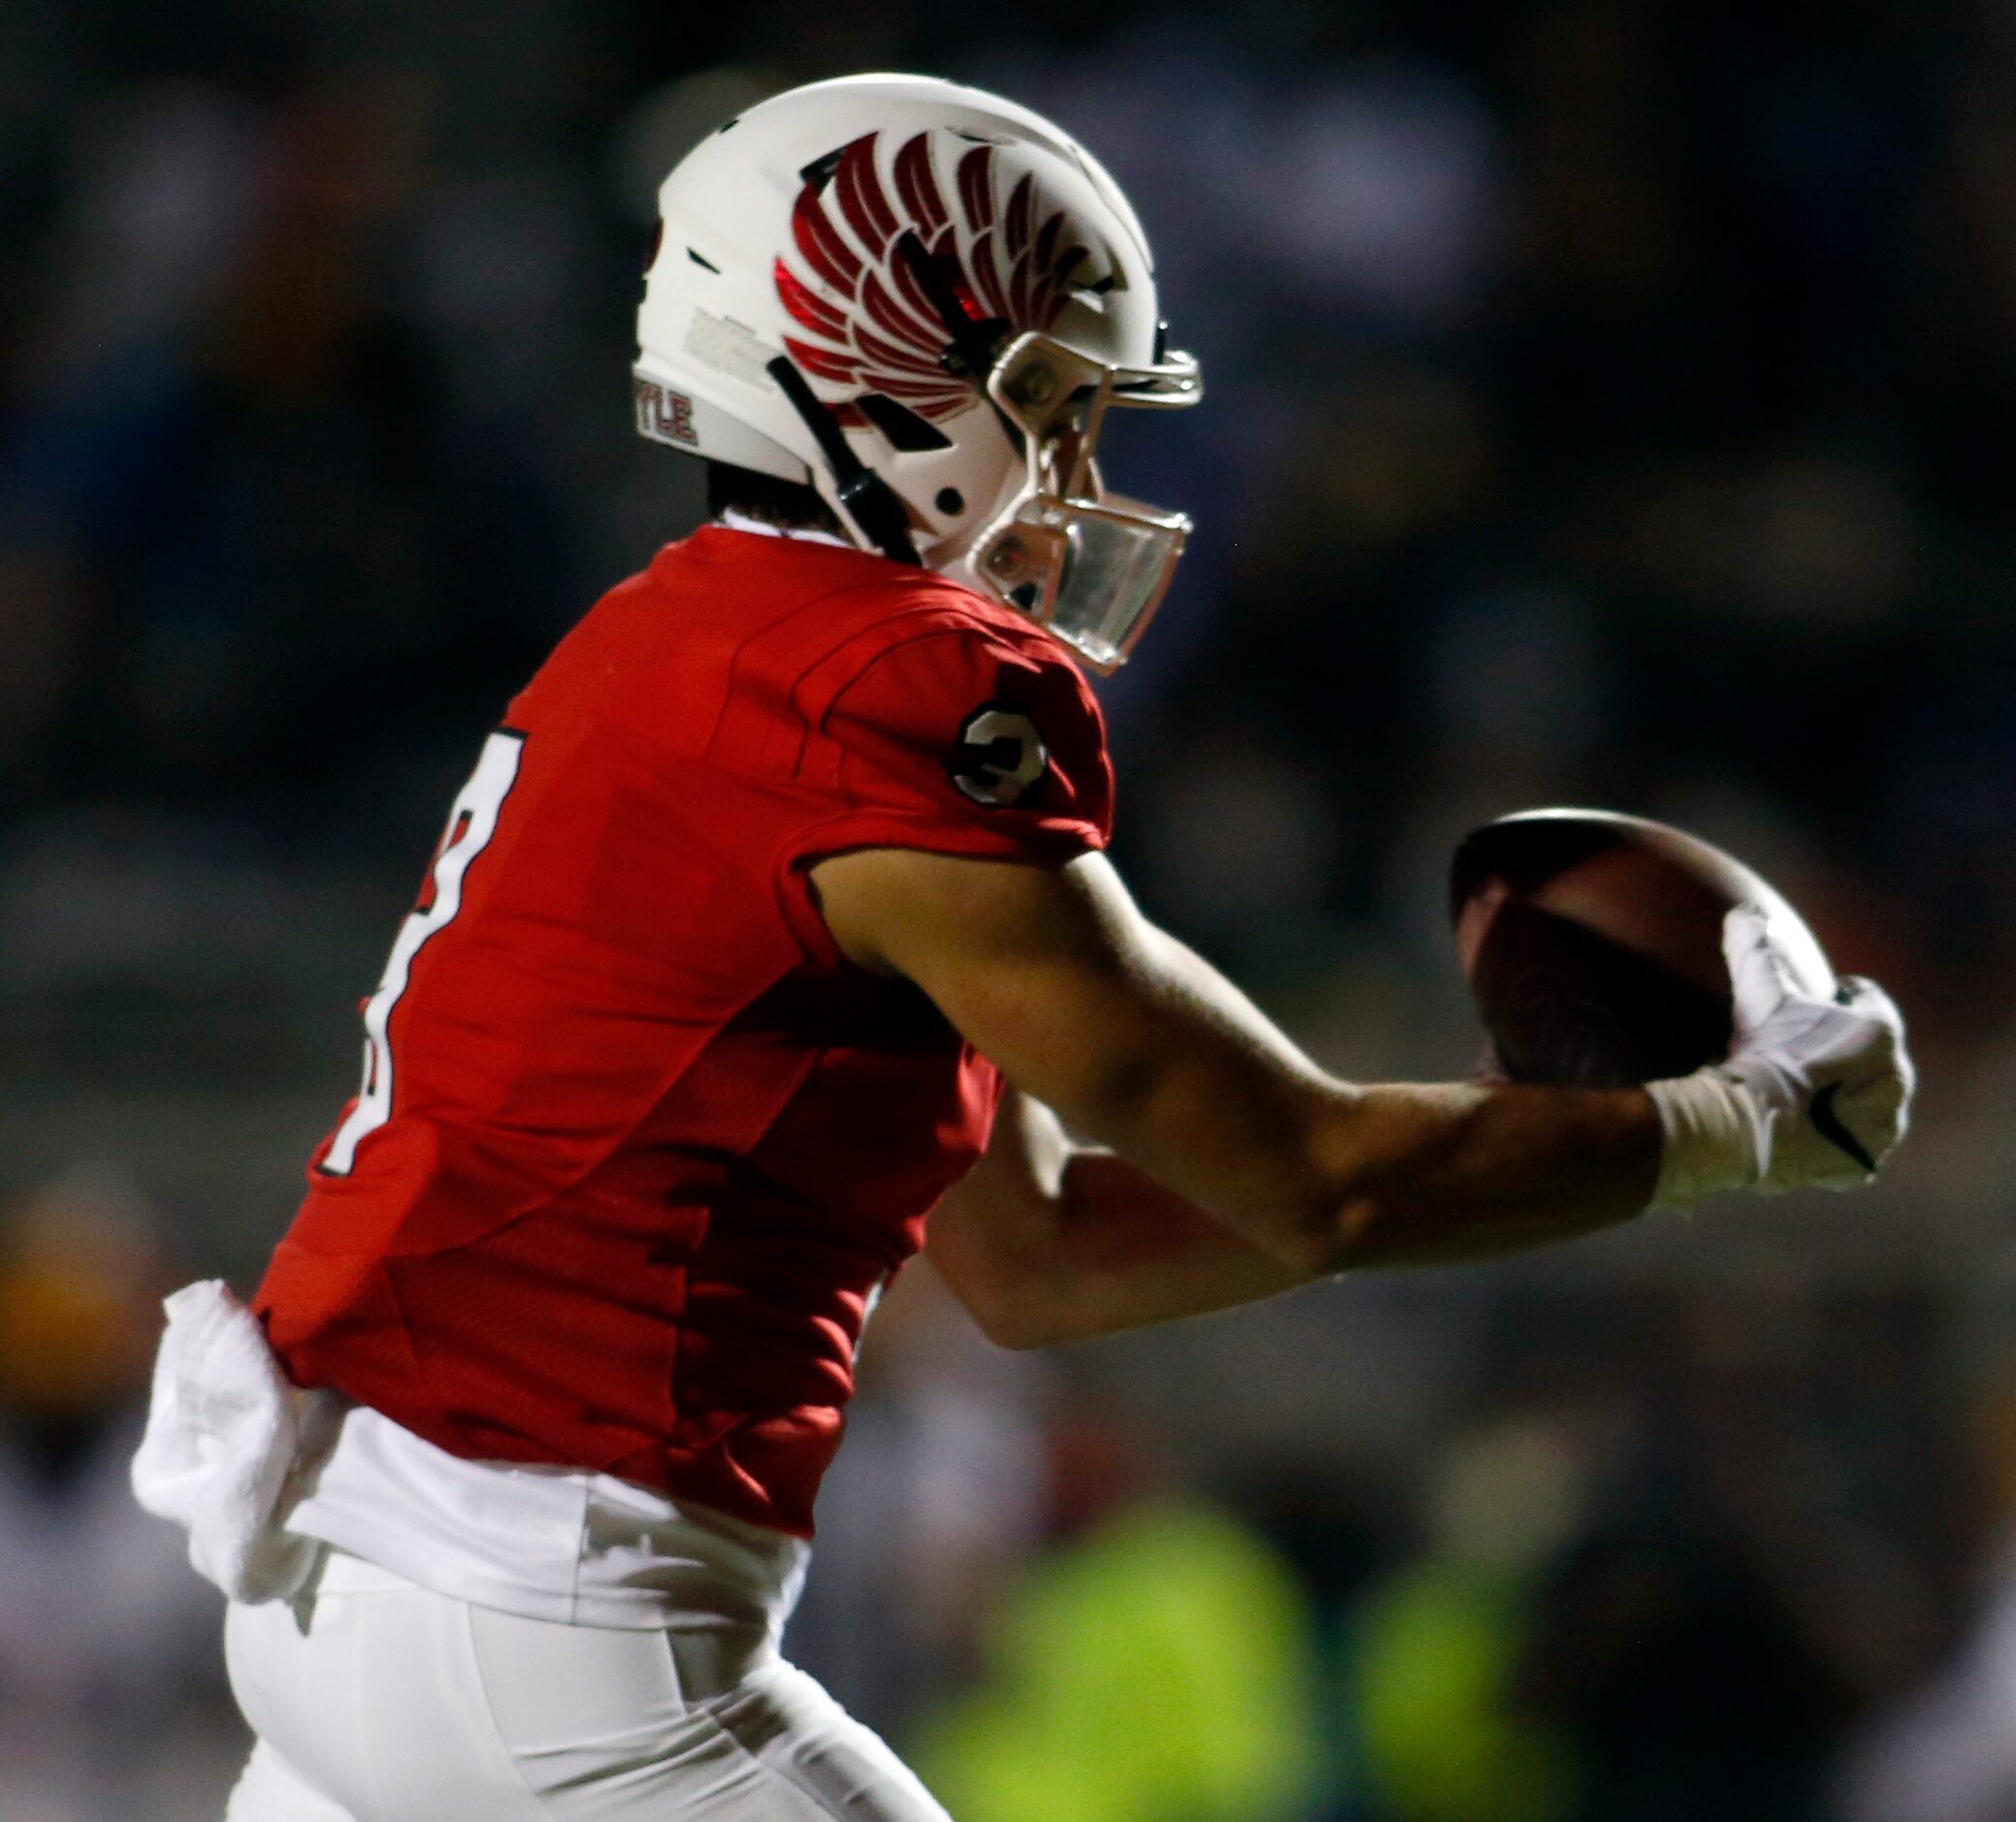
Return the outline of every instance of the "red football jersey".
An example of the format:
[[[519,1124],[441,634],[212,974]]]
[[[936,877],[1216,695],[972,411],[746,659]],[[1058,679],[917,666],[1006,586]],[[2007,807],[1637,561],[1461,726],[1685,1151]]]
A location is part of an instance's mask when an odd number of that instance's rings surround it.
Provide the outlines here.
[[[1029,623],[937,576],[830,544],[707,527],[611,592],[561,644],[488,740],[366,1014],[366,1081],[309,1167],[310,1191],[275,1256],[255,1303],[284,1366],[302,1385],[331,1385],[456,1455],[602,1470],[786,1532],[809,1536],[814,1491],[838,1443],[857,1340],[874,1289],[921,1246],[927,1210],[984,1151],[1001,1085],[917,989],[857,970],[839,956],[808,893],[809,863],[849,847],[903,846],[975,857],[1054,861],[1105,844],[1112,782],[1099,708],[1061,647]]]

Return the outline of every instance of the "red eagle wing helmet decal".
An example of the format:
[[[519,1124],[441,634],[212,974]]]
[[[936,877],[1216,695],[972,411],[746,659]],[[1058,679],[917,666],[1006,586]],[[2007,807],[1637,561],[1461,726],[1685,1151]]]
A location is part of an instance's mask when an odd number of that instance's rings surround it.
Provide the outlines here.
[[[993,146],[977,144],[959,157],[951,204],[939,181],[927,130],[906,140],[894,157],[894,195],[883,179],[877,160],[878,133],[863,135],[811,166],[791,212],[793,245],[801,271],[780,254],[772,268],[778,298],[804,335],[785,337],[786,350],[805,373],[833,385],[883,394],[928,419],[951,417],[974,402],[973,386],[943,367],[947,332],[898,244],[914,234],[973,320],[1003,319],[1015,333],[1049,330],[1061,309],[1073,275],[1091,256],[1084,243],[1068,238],[1065,211],[1046,208],[1030,175],[1021,177],[1003,209],[997,209]]]

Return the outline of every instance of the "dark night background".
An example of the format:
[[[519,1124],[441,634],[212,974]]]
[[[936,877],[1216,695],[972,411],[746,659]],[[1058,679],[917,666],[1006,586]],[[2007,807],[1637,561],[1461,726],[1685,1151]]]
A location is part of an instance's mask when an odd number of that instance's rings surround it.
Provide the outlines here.
[[[1127,187],[1155,244],[1174,336],[1206,364],[1204,407],[1118,425],[1105,453],[1115,484],[1198,520],[1191,555],[1137,663],[1112,684],[1122,865],[1154,911],[1246,983],[1327,1062],[1361,1075],[1463,1074],[1479,1051],[1442,920],[1441,869],[1462,830],[1507,809],[1579,800],[1671,817],[1740,852],[1787,890],[1844,967],[1882,977],[1910,1015],[1925,1080],[1918,1134],[1874,1194],[1725,1206],[1499,1266],[1346,1283],[1258,1311],[1051,1358],[993,1354],[916,1272],[869,1336],[862,1400],[793,1648],[973,1822],[2016,1822],[2016,1275],[2004,1222],[2016,1162],[2016,12],[1987,0],[1669,0],[1122,8],[311,0],[303,5],[0,0],[0,1812],[13,1822],[213,1817],[243,1740],[219,1683],[213,1601],[122,1490],[160,1289],[197,1273],[254,1274],[355,1071],[355,1020],[456,785],[504,700],[592,600],[699,516],[698,472],[630,434],[626,367],[656,181],[694,139],[764,92],[849,69],[918,68],[1002,89],[1076,131]]]

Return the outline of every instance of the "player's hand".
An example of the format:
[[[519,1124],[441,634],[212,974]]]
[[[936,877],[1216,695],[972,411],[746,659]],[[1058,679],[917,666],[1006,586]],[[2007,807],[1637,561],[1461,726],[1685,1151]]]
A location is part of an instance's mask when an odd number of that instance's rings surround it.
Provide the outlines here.
[[[1846,1190],[1868,1183],[1907,1131],[1915,1076],[1899,1009],[1879,986],[1862,977],[1845,977],[1833,1000],[1817,998],[1800,987],[1759,910],[1740,905],[1724,921],[1724,947],[1734,992],[1735,1040],[1723,1072],[1754,1102],[1759,1189],[1769,1194],[1808,1186]]]
[[[1906,1131],[1915,1078],[1899,1011],[1882,990],[1865,979],[1844,978],[1833,998],[1817,997],[1800,985],[1759,908],[1740,905],[1724,921],[1724,944],[1734,1000],[1734,1039],[1728,1058],[1682,1078],[1645,1086],[1660,1118],[1664,1143],[1652,1206],[1688,1209],[1708,1193],[1751,1188],[1769,1195],[1805,1187],[1848,1189],[1868,1183]]]

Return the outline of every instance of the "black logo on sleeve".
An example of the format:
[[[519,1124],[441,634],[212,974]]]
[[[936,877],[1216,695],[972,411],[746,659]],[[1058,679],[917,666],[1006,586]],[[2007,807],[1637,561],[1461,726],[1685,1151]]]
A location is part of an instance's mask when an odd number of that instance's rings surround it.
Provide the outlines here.
[[[959,740],[948,766],[955,786],[969,799],[989,807],[1008,807],[1019,801],[1043,776],[1049,762],[1048,750],[1031,719],[1024,711],[998,703],[978,708],[959,729]]]

